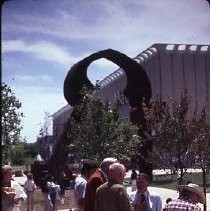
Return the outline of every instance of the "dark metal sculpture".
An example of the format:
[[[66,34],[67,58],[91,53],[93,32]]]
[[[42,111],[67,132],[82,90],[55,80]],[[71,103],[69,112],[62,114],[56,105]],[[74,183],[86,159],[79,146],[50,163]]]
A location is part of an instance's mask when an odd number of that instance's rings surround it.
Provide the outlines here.
[[[140,64],[139,64],[134,60],[122,53],[112,49],[107,49],[94,53],[80,61],[71,67],[68,73],[64,82],[64,95],[67,101],[70,105],[74,106],[80,103],[81,97],[80,91],[84,85],[90,88],[94,87],[93,86],[87,76],[87,69],[90,64],[94,61],[99,59],[104,58],[114,63],[124,70],[127,78],[127,84],[124,90],[124,94],[127,98],[130,106],[133,108],[130,113],[131,121],[135,124],[139,126],[139,134],[143,135],[142,130],[145,130],[144,113],[141,106],[143,98],[148,105],[152,94],[150,81],[146,73]],[[141,155],[138,159],[140,163],[140,170],[148,174],[152,177],[152,167],[145,162],[144,158],[148,156],[148,151],[150,151],[152,147],[151,143],[147,142],[140,150]]]
[[[90,64],[94,61],[99,59],[104,58],[114,63],[120,67],[125,71],[127,78],[127,83],[126,87],[124,91],[124,95],[128,98],[130,106],[134,107],[138,107],[141,103],[143,98],[145,98],[146,102],[149,102],[152,93],[151,90],[151,85],[148,77],[146,73],[143,69],[142,66],[132,59],[124,54],[112,49],[105,50],[94,53],[80,61],[71,67],[68,73],[64,82],[64,95],[67,101],[70,105],[74,106],[80,102],[81,97],[80,92],[81,88],[85,85],[90,88],[93,86],[87,77],[87,69]]]
[[[84,85],[90,88],[93,88],[93,84],[89,80],[87,76],[87,69],[90,64],[94,61],[99,59],[104,58],[114,63],[124,70],[127,78],[127,84],[124,90],[124,94],[127,98],[130,105],[133,109],[131,115],[131,121],[135,124],[142,128],[142,126],[144,123],[144,116],[141,107],[142,100],[144,99],[147,104],[150,100],[152,94],[151,89],[151,85],[148,77],[142,66],[135,61],[124,54],[112,49],[107,49],[94,53],[80,61],[71,67],[65,79],[64,84],[64,94],[65,98],[70,105],[74,106],[80,103],[81,97],[80,91]],[[67,132],[70,127],[70,121],[68,121],[65,126],[64,130],[60,139],[56,144],[52,155],[50,159],[47,164],[51,172],[58,171],[63,168],[66,160],[67,160],[68,152],[65,150],[70,141],[67,137]],[[150,172],[145,172],[150,174],[151,170]],[[144,169],[141,170],[145,171]]]

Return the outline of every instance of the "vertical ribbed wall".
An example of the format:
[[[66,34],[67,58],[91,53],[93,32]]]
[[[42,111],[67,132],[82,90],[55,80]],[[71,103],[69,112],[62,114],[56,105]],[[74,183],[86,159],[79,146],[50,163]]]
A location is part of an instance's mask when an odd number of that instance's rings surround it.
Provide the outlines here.
[[[147,73],[152,86],[152,98],[160,97],[164,101],[168,101],[171,97],[179,101],[181,95],[186,88],[191,97],[191,107],[193,111],[201,111],[207,104],[210,105],[210,46],[204,45],[190,45],[168,44],[155,44],[134,58],[134,60],[141,64]],[[112,102],[116,102],[116,95],[123,90],[126,85],[126,77],[124,72],[120,68],[100,82],[102,88],[97,95],[108,99]],[[121,113],[125,115],[129,115],[129,109],[125,109],[123,105]]]
[[[142,65],[145,69],[150,79],[152,86],[152,93],[153,98],[160,96],[162,100],[166,101],[171,97],[179,101],[181,95],[186,88],[191,96],[191,106],[194,111],[201,111],[207,104],[210,105],[210,46],[192,45],[175,45],[157,44],[152,47],[157,49],[156,55],[152,57],[146,61],[142,61]]]

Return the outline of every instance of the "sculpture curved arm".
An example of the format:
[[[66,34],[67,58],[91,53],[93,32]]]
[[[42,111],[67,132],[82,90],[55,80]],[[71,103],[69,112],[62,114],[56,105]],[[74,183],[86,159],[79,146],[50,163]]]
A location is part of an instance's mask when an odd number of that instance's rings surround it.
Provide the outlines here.
[[[89,88],[93,88],[93,84],[90,81],[87,76],[87,69],[90,64],[94,61],[99,59],[104,58],[114,63],[120,67],[125,71],[127,78],[127,84],[124,90],[124,94],[128,99],[130,106],[136,107],[141,104],[143,98],[145,98],[146,104],[150,99],[152,94],[150,81],[146,73],[143,69],[141,65],[129,57],[122,53],[112,49],[106,49],[92,54],[89,56],[83,59],[71,67],[65,79],[64,84],[64,96],[68,103],[73,106],[77,105],[80,101],[81,97],[80,92],[81,88],[85,85]]]

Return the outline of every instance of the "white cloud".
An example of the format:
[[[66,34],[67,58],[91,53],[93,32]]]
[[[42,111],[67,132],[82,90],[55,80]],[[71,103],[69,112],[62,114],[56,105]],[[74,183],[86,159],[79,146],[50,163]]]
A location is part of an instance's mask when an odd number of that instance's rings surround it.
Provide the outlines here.
[[[29,53],[33,56],[41,60],[44,60],[52,62],[57,62],[66,66],[67,65],[68,65],[70,60],[72,60],[71,57],[66,49],[56,45],[56,44],[48,42],[42,41],[37,42],[33,44],[28,44],[21,40],[11,40],[7,41],[3,41],[2,44],[2,51],[3,53],[10,52],[14,52]]]
[[[159,34],[163,35],[170,31],[173,38],[175,32],[179,32],[176,29],[177,26],[181,32],[183,30],[190,33],[193,30],[187,27],[197,22],[194,29],[199,28],[208,23],[208,19],[201,18],[210,12],[203,7],[208,5],[197,0],[180,0],[176,1],[172,0],[164,0],[158,1],[154,0],[152,1],[131,1],[127,2],[117,1],[114,3],[111,1],[103,1],[99,3],[96,1],[90,6],[89,2],[74,5],[74,11],[66,9],[69,7],[61,8],[59,4],[55,4],[55,10],[53,14],[42,16],[35,17],[28,14],[26,15],[16,15],[17,23],[11,26],[10,28],[16,31],[36,33],[68,40],[79,40],[83,39],[99,41],[116,46],[120,44],[123,40],[129,43],[135,42],[140,43],[147,39],[147,38],[152,32],[154,38],[156,34],[158,40]],[[98,14],[96,19],[92,13],[92,20],[86,22],[80,16],[84,15],[88,18],[95,9],[95,13],[99,10],[103,15]],[[68,7],[72,6],[71,1]],[[186,15],[186,8],[189,11]],[[135,7],[135,13],[132,11]],[[127,44],[125,42],[121,47]],[[2,28],[6,30],[6,26]],[[132,9],[128,10],[130,6]]]
[[[17,80],[15,81],[18,81],[20,83],[26,83],[24,82],[30,83],[36,81],[40,81],[38,82],[43,83],[52,82],[53,80],[52,76],[48,75],[38,75],[34,76],[24,75],[17,75],[13,77]]]
[[[74,4],[70,1],[65,3],[65,7],[61,4],[57,2],[53,5],[55,6],[53,13],[40,14],[40,16],[33,16],[29,13],[25,14],[20,13],[15,15],[16,23],[12,23],[8,26],[3,26],[3,30],[12,30],[30,34],[39,34],[70,42],[76,40],[78,44],[82,41],[91,42],[94,49],[99,50],[107,48],[112,48],[123,52],[132,57],[136,55],[146,48],[155,43],[185,43],[206,44],[206,40],[209,40],[207,33],[202,33],[205,26],[208,26],[210,21],[209,10],[207,3],[201,0],[180,0],[140,1],[133,0],[129,1],[99,1],[101,2],[93,1],[92,4],[86,2]],[[60,63],[68,67],[69,63],[73,64],[80,59],[71,57],[66,49],[49,42],[41,42],[30,46],[32,51],[37,58]],[[83,54],[86,50],[84,45]],[[94,15],[96,12],[97,18]],[[196,33],[197,30],[201,33]]]

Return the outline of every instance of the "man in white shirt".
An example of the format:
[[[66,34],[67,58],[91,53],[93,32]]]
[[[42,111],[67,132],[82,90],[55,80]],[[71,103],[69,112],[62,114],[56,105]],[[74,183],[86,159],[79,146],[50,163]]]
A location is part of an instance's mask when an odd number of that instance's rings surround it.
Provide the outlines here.
[[[12,170],[11,166],[7,165],[4,165],[2,168],[2,209],[3,210],[20,211],[21,202],[24,200],[26,200],[27,196],[23,189],[18,182],[13,180],[12,175]]]
[[[92,161],[89,161],[84,163],[82,168],[81,171],[81,176],[77,176],[76,174],[75,178],[74,193],[74,194],[76,205],[79,209],[81,211],[83,211],[84,210],[85,196],[86,187],[87,181],[93,172],[98,168],[98,164],[96,162]]]
[[[25,183],[24,187],[26,191],[27,195],[27,211],[34,211],[35,194],[36,186],[33,179],[33,175],[32,173],[28,173],[27,176],[27,181]]]

